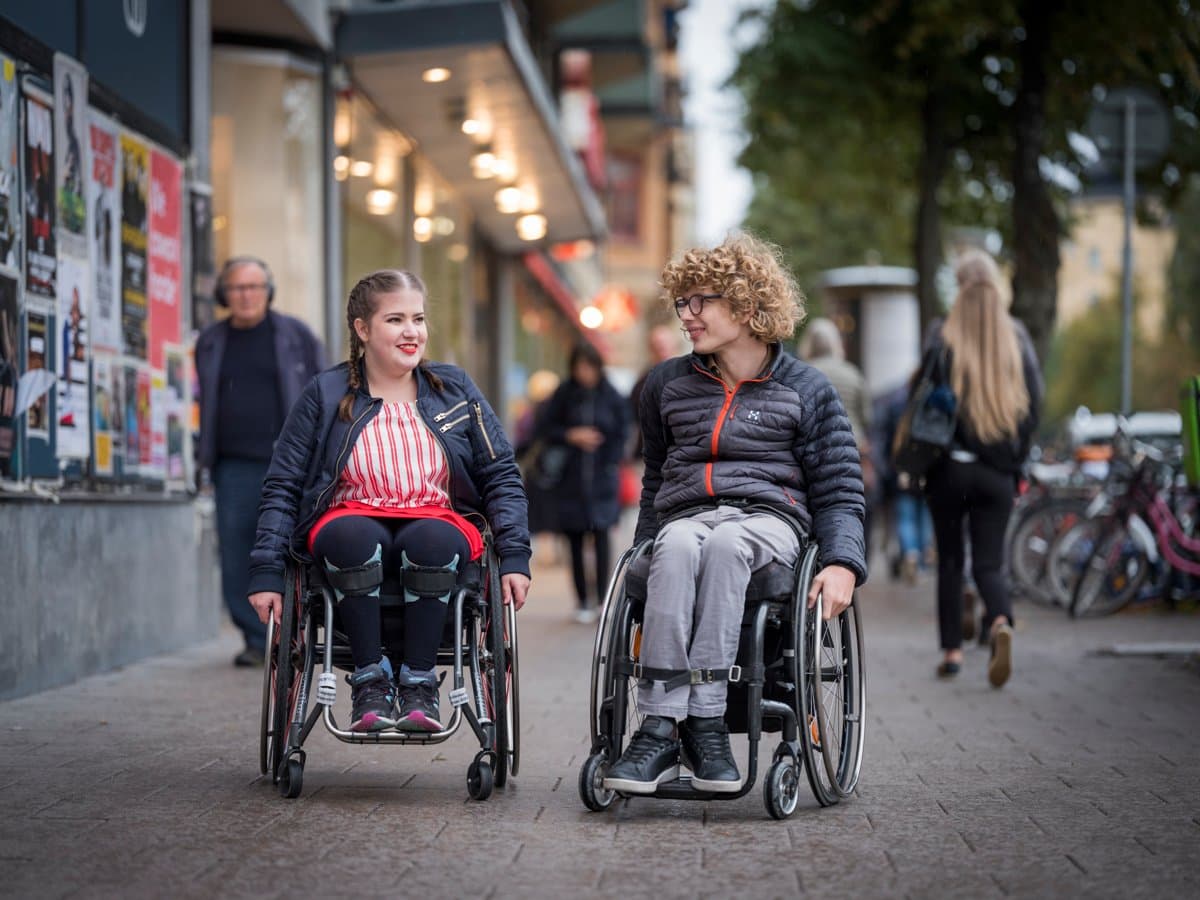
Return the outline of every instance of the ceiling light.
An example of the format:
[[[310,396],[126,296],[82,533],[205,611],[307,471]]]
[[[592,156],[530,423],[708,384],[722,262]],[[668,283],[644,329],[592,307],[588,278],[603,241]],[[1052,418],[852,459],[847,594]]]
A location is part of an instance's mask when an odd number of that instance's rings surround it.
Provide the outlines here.
[[[497,190],[494,196],[494,201],[499,212],[506,214],[514,214],[520,212],[521,208],[522,194],[518,187],[510,185]]]
[[[520,185],[521,197],[520,211],[527,213],[532,213],[537,211],[541,207],[540,198],[540,193],[536,185],[531,182],[526,182]]]
[[[440,236],[448,236],[454,233],[456,227],[453,220],[445,216],[435,216],[432,221],[433,227],[433,231]]]
[[[591,329],[597,329],[604,323],[604,316],[600,309],[593,305],[588,305],[581,309],[579,313],[579,319],[581,324],[585,327]]]
[[[344,155],[337,155],[333,161],[333,166],[335,173],[343,175],[348,171],[350,164],[350,158]]]
[[[469,118],[462,122],[461,129],[463,133],[472,136],[480,134],[483,130],[483,124],[479,119]]]
[[[414,237],[418,242],[423,243],[427,242],[431,239],[433,231],[433,224],[431,219],[426,216],[421,216],[414,219],[413,224],[413,229]]]
[[[447,255],[450,260],[456,262],[462,262],[466,260],[469,254],[469,249],[467,245],[462,243],[457,243],[450,246],[447,251]]]
[[[352,128],[352,114],[349,102],[343,101],[338,103],[335,115],[333,132],[334,142],[337,147],[346,147],[350,144]]]
[[[547,230],[547,220],[545,216],[537,213],[523,215],[516,220],[516,228],[518,236],[524,241],[536,241],[545,237]]]
[[[366,195],[366,201],[368,212],[374,215],[388,215],[395,210],[399,196],[395,191],[384,189],[370,190]]]
[[[497,156],[492,165],[492,172],[498,178],[505,181],[509,181],[514,179],[516,175],[516,165],[511,159],[501,156]]]
[[[470,163],[474,177],[478,179],[487,179],[493,177],[496,158],[495,154],[488,150],[480,150],[471,157]]]
[[[449,80],[452,74],[450,69],[442,67],[433,67],[425,70],[422,74],[422,80],[428,83],[441,83]]]
[[[352,176],[359,177],[365,177],[370,176],[374,169],[373,163],[368,160],[356,160],[350,163],[349,172]]]

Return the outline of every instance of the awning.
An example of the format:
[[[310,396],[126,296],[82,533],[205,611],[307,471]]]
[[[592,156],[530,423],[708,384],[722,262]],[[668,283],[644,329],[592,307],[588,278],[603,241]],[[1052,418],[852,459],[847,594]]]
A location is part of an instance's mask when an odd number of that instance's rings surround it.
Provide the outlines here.
[[[582,164],[562,139],[552,96],[510,5],[502,0],[445,0],[438,2],[351,8],[342,13],[335,30],[336,55],[348,66],[355,83],[395,126],[414,139],[439,172],[464,194],[483,233],[504,252],[524,252],[537,244],[601,238],[606,234],[604,210],[585,178]],[[511,162],[516,174],[507,182],[533,189],[539,212],[548,219],[544,241],[532,243],[519,239],[515,226],[517,215],[498,212],[494,194],[507,183],[497,178],[478,179],[472,173],[472,155],[486,149]],[[462,131],[465,118],[480,119],[491,138],[486,144]],[[435,68],[450,70],[448,79],[433,83],[423,80],[423,73]]]

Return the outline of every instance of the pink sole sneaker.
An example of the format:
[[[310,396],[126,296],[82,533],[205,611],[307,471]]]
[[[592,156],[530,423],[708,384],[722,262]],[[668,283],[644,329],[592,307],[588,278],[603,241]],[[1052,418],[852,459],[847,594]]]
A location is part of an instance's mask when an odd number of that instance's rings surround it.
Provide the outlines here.
[[[411,732],[427,732],[432,733],[441,732],[444,726],[435,719],[427,716],[420,710],[415,710],[395,724],[396,730]]]
[[[367,713],[363,718],[351,724],[349,730],[358,733],[367,733],[385,730],[395,727],[395,720],[379,716],[374,713]]]

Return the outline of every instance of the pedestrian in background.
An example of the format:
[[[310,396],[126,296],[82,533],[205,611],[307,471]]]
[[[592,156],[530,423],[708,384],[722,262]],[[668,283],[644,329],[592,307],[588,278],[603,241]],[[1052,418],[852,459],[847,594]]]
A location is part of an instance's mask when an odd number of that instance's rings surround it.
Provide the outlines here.
[[[570,354],[568,375],[544,406],[535,430],[536,439],[542,443],[542,453],[559,457],[552,514],[557,530],[568,539],[577,604],[575,620],[585,624],[594,622],[597,612],[591,600],[593,583],[596,596],[605,589],[611,560],[609,531],[619,518],[618,480],[629,424],[628,404],[607,379],[601,354],[589,343],[579,343]],[[586,564],[585,539],[591,539],[595,569],[589,573]]]
[[[195,362],[200,392],[200,427],[197,451],[200,470],[207,470],[214,488],[223,598],[232,620],[242,634],[245,647],[233,660],[238,667],[263,664],[267,629],[248,602],[249,560],[255,537],[262,484],[283,422],[308,381],[325,367],[323,345],[301,320],[271,310],[275,287],[268,264],[251,256],[229,258],[219,275],[213,296],[230,316],[206,328],[196,341]]]
[[[890,523],[896,537],[897,553],[892,572],[892,578],[902,577],[909,585],[916,584],[918,572],[933,564],[933,527],[931,517],[918,480],[897,469],[892,461],[891,452],[900,421],[906,408],[911,385],[905,382],[880,398],[876,407],[877,437],[873,444],[876,451],[874,457],[878,477],[880,505],[884,512],[885,523]],[[974,635],[965,633],[965,639],[970,640]],[[884,539],[885,549],[891,541]]]
[[[870,559],[872,512],[877,500],[877,479],[871,450],[872,404],[865,378],[861,370],[846,359],[842,336],[835,323],[827,318],[814,318],[808,325],[801,339],[799,349],[799,357],[826,375],[837,391],[851,425],[860,456],[865,497],[867,503],[864,522],[867,560]]]
[[[665,325],[655,325],[649,331],[647,339],[650,361],[637,381],[631,391],[629,400],[634,424],[633,433],[633,446],[630,457],[633,462],[641,464],[643,453],[643,441],[641,429],[638,425],[640,399],[649,375],[655,366],[670,359],[679,354],[678,331],[671,326]]]
[[[965,253],[956,265],[957,296],[945,321],[932,330],[933,339],[927,353],[946,354],[950,385],[957,399],[958,419],[951,450],[927,473],[925,489],[933,520],[938,552],[938,598],[939,630],[943,659],[936,671],[941,678],[957,675],[962,663],[964,542],[963,525],[967,521],[974,581],[987,610],[980,626],[990,645],[988,679],[995,688],[1004,685],[1012,670],[1012,606],[1004,564],[1004,538],[1017,487],[1018,476],[1036,428],[1043,390],[1038,364],[1032,345],[1010,316],[998,269],[991,257],[980,250]]]

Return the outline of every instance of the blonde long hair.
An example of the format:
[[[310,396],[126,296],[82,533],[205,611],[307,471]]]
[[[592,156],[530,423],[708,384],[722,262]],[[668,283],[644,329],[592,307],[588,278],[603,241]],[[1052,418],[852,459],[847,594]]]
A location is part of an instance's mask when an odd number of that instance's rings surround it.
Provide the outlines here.
[[[1030,399],[1024,377],[1021,352],[1016,329],[1008,313],[998,268],[990,256],[982,251],[967,251],[956,265],[957,296],[943,326],[943,338],[952,355],[951,386],[958,399],[960,412],[976,436],[985,443],[1016,438],[1020,421],[1028,414]]]

